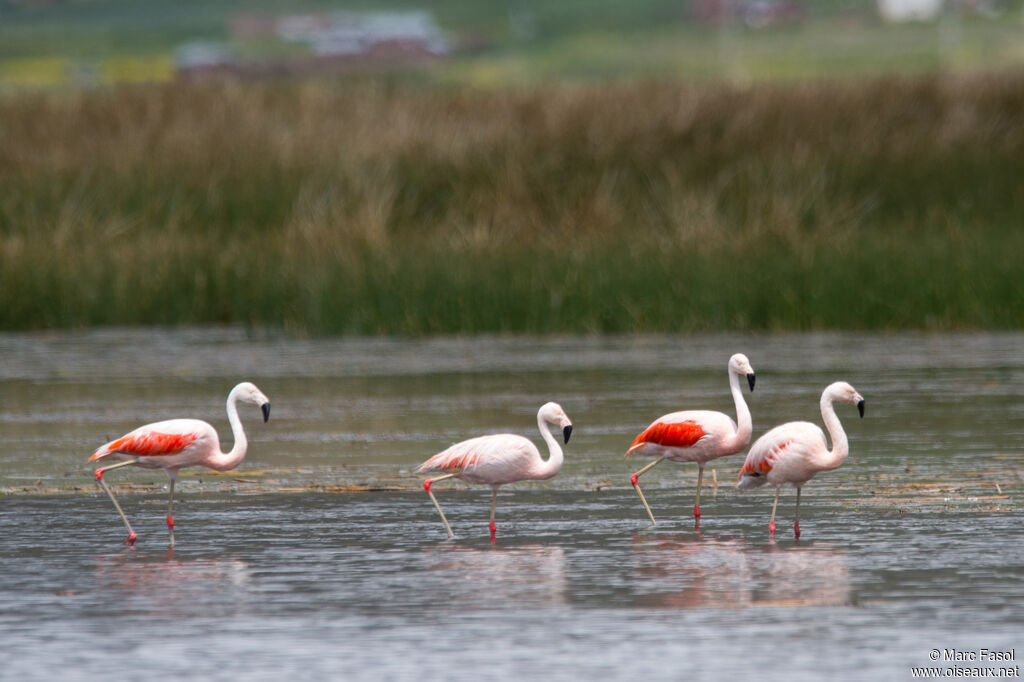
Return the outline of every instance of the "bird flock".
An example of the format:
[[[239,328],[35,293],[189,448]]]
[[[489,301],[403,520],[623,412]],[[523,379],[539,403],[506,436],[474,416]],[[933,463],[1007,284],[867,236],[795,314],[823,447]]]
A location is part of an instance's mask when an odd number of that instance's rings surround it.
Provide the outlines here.
[[[138,537],[104,477],[105,472],[128,465],[164,470],[170,478],[167,521],[171,548],[174,544],[173,498],[177,471],[186,466],[203,466],[219,471],[232,470],[245,459],[248,445],[237,407],[240,401],[258,406],[266,423],[270,414],[270,400],[253,383],[243,382],[234,387],[227,397],[227,413],[235,444],[228,453],[222,451],[216,430],[204,420],[174,419],[147,424],[98,448],[88,461],[117,462],[94,470],[95,479],[112,501],[128,532],[125,544],[134,545]],[[563,451],[549,427],[556,425],[567,445],[574,425],[560,404],[548,401],[537,412],[538,429],[549,451],[546,460],[531,440],[515,434],[484,435],[459,442],[425,460],[415,472],[422,474],[440,474],[423,480],[423,486],[439,514],[450,539],[455,535],[432,489],[433,484],[450,478],[491,486],[490,538],[496,539],[495,513],[499,486],[517,481],[551,479],[563,467]],[[697,524],[701,518],[700,499],[704,468],[709,461],[742,452],[749,444],[753,432],[752,415],[744,399],[740,379],[745,378],[751,392],[755,387],[755,372],[746,356],[737,352],[728,361],[729,388],[735,404],[737,421],[724,413],[706,410],[685,410],[662,415],[638,434],[624,455],[655,458],[629,477],[653,526],[657,523],[641,488],[638,478],[664,460],[698,464],[698,478],[693,513]],[[799,509],[801,488],[818,472],[839,468],[849,454],[849,442],[834,406],[836,402],[854,404],[863,418],[864,398],[848,383],[841,381],[827,385],[820,398],[821,415],[833,447],[829,449],[824,431],[814,423],[799,421],[784,423],[761,435],[747,452],[738,477],[737,488],[746,490],[770,483],[776,487],[769,525],[769,535],[774,539],[776,510],[781,486],[786,483],[797,489],[793,536],[800,538]]]

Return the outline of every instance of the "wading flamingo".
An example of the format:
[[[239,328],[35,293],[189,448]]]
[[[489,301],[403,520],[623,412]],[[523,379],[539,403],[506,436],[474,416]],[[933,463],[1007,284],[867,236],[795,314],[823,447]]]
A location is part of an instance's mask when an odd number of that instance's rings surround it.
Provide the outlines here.
[[[797,491],[794,531],[796,539],[800,537],[799,510],[801,487],[818,472],[835,469],[842,465],[849,452],[848,440],[833,406],[833,402],[856,404],[860,417],[864,416],[865,400],[848,382],[834,382],[823,391],[820,401],[821,414],[832,441],[833,448],[829,452],[824,432],[816,425],[809,422],[790,422],[773,428],[758,439],[750,449],[741,471],[737,487],[741,489],[750,489],[769,483],[775,485],[776,489],[769,526],[770,535],[774,538],[776,509],[781,485],[787,483],[795,487]]]
[[[107,493],[125,524],[129,534],[124,543],[133,546],[137,537],[121,507],[102,477],[106,471],[129,465],[152,469],[163,468],[170,480],[168,512],[166,520],[170,536],[170,546],[174,547],[173,493],[178,469],[188,466],[203,466],[219,471],[234,469],[244,458],[247,451],[247,440],[238,413],[237,403],[241,401],[259,405],[265,422],[269,419],[270,401],[253,383],[244,382],[234,386],[227,399],[227,412],[235,444],[228,453],[222,452],[216,430],[209,423],[194,419],[175,419],[148,424],[102,446],[90,457],[89,461],[118,460],[117,464],[95,469],[95,478]]]
[[[638,435],[625,454],[627,458],[635,454],[657,456],[655,460],[632,475],[630,479],[654,526],[656,521],[639,485],[639,476],[665,459],[681,462],[695,462],[699,465],[696,497],[693,512],[698,523],[701,516],[700,496],[704,466],[710,460],[740,452],[749,442],[752,431],[751,413],[744,400],[737,376],[744,374],[752,392],[755,385],[755,373],[747,357],[737,352],[728,361],[729,386],[736,406],[738,424],[725,414],[716,411],[696,410],[675,412],[660,417]]]
[[[489,528],[492,542],[496,535],[495,513],[498,488],[502,485],[522,480],[539,480],[551,478],[559,472],[563,463],[563,453],[547,424],[554,424],[561,428],[564,442],[568,443],[572,430],[572,423],[561,406],[549,401],[539,409],[537,416],[538,428],[549,449],[548,460],[542,460],[539,450],[531,441],[519,435],[505,434],[481,436],[457,443],[428,459],[417,469],[417,473],[445,472],[442,476],[424,480],[423,486],[440,514],[450,539],[455,536],[431,488],[433,483],[452,477],[474,483],[491,485],[492,490],[492,502]]]

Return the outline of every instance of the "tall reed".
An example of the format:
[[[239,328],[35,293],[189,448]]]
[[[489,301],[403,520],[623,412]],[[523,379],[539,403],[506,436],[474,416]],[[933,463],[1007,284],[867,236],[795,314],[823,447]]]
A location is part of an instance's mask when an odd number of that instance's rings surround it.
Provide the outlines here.
[[[227,323],[282,326],[300,333],[408,333],[850,328],[1004,328],[1024,325],[1024,234],[1024,77],[1002,76],[889,78],[839,84],[760,85],[746,88],[666,82],[488,91],[375,82],[213,82],[50,93],[19,93],[0,96],[0,329],[136,324]]]

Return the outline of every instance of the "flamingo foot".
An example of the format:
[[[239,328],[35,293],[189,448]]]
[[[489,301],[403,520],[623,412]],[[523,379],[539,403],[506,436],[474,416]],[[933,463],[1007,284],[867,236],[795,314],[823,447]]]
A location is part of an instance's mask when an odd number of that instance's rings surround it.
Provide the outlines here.
[[[494,521],[491,521],[489,524],[490,537],[492,542],[494,542],[496,538],[496,525]]]
[[[433,482],[432,479],[425,479],[423,482],[423,486],[425,491],[429,493],[431,492],[431,486]]]
[[[801,533],[798,521],[794,523],[794,530],[795,536],[798,540],[800,537]]]
[[[638,484],[638,475],[634,473],[634,474],[631,475],[630,481],[633,487],[636,487]]]
[[[104,472],[104,470],[101,466],[101,468],[96,469],[94,473],[94,477],[96,481],[102,481]]]
[[[695,520],[696,518],[698,522],[701,517],[701,511],[699,505],[695,504],[693,510]]]
[[[137,539],[137,535],[134,531],[130,531],[124,542],[122,543],[130,547],[134,547]]]
[[[769,526],[769,531],[770,537],[774,538],[774,536],[776,528],[775,523],[774,521],[770,521]]]

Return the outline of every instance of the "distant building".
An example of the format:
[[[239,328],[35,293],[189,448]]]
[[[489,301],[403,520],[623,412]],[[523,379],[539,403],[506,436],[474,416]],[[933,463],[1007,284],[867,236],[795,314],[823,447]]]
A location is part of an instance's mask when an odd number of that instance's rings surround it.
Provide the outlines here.
[[[334,73],[353,70],[427,65],[451,51],[446,37],[430,13],[423,11],[403,12],[332,12],[277,15],[267,14],[239,13],[231,17],[229,24],[230,44],[191,42],[180,47],[176,54],[176,75],[182,78],[228,75],[246,77],[282,77]],[[233,46],[251,42],[271,43],[275,41],[304,45],[307,49],[291,49],[243,59],[238,57]]]
[[[801,23],[805,17],[805,9],[803,4],[794,0],[755,0],[745,4],[743,8],[743,18],[746,25],[752,28],[766,28],[774,26],[781,26]]]
[[[450,51],[445,37],[431,14],[424,11],[403,12],[375,12],[359,13],[341,12],[326,14],[289,15],[277,19],[276,33],[283,41],[307,43],[314,55],[327,57],[389,55],[442,55]]]
[[[211,72],[229,70],[234,67],[235,59],[232,51],[226,44],[196,41],[180,45],[175,52],[175,69],[180,73],[190,73]]]
[[[740,0],[689,0],[688,13],[691,20],[700,23],[714,24],[733,21],[741,15],[742,7]]]
[[[943,9],[943,0],[878,0],[878,8],[881,18],[887,22],[930,21],[936,19],[941,13]]]
[[[711,24],[729,23],[735,21],[741,21],[751,28],[763,28],[798,23],[805,19],[805,8],[802,0],[690,0],[688,12],[690,19],[698,23]]]

